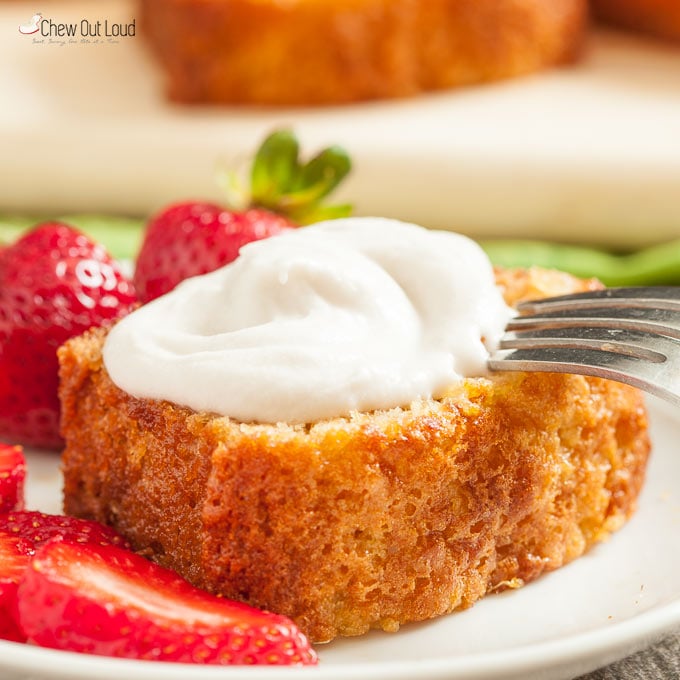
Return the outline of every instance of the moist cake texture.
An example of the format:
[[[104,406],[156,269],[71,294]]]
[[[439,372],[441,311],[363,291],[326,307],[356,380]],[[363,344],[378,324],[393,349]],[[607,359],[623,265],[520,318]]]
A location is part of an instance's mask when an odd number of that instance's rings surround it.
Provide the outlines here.
[[[316,643],[377,628],[392,631],[409,622],[427,619],[470,606],[487,593],[520,586],[572,560],[620,527],[635,509],[650,447],[643,398],[636,389],[601,379],[561,374],[501,374],[463,381],[440,400],[419,400],[407,407],[363,413],[306,425],[247,424],[165,402],[131,397],[112,383],[100,357],[107,329],[95,329],[60,348],[65,512],[96,519],[119,529],[141,553],[178,572],[200,587],[290,616]],[[596,281],[580,281],[562,273],[536,270],[496,272],[508,302],[598,287]]]

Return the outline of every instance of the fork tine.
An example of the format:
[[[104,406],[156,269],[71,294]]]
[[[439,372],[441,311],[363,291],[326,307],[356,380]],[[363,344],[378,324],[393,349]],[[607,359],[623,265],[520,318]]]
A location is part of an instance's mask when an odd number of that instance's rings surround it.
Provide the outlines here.
[[[489,369],[493,371],[509,370],[578,373],[624,382],[662,397],[680,406],[680,287],[609,289],[526,302],[517,307],[521,314],[508,323],[498,351],[488,360]]]
[[[567,300],[562,307],[546,310],[540,306],[538,313],[519,316],[511,319],[507,326],[507,330],[523,330],[543,328],[611,327],[655,333],[680,339],[680,304],[676,309],[639,306],[601,307],[601,306],[585,308],[570,304]],[[524,307],[520,310],[524,312]]]
[[[602,309],[639,308],[664,309],[680,311],[680,287],[629,287],[611,288],[521,302],[518,306],[518,310],[523,313],[546,313],[554,311],[577,309],[583,310],[597,308]]]
[[[579,329],[577,338],[573,328],[547,328],[524,332],[507,332],[500,341],[499,349],[526,349],[572,347],[599,350],[621,354],[656,363],[663,363],[675,352],[680,351],[677,341],[659,336],[653,333],[615,328],[588,327]]]
[[[618,381],[646,391],[680,406],[680,395],[678,388],[680,373],[676,362],[653,363],[628,355],[605,350],[577,347],[541,347],[532,349],[502,349],[493,354],[487,363],[490,371],[524,371],[580,374]]]

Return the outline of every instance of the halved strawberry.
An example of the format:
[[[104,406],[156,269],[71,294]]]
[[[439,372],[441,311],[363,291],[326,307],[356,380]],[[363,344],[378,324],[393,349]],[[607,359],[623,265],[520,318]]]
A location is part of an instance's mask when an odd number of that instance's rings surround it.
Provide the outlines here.
[[[83,543],[93,543],[101,545],[115,545],[125,547],[129,547],[128,541],[113,529],[96,521],[61,515],[48,514],[37,511],[18,511],[0,515],[0,535],[7,534],[21,537],[32,542],[35,548],[54,537],[62,537],[74,542]]]
[[[0,513],[4,513],[24,509],[24,486],[26,474],[26,462],[21,447],[0,443]]]
[[[16,610],[16,597],[18,584],[34,552],[31,542],[18,536],[5,535],[0,532],[0,639],[21,642],[27,640],[18,624],[18,618]]]
[[[44,545],[34,557],[19,586],[18,607],[20,622],[30,641],[46,647],[118,657],[209,664],[268,664],[285,665],[314,664],[318,659],[307,640],[292,621],[282,616],[260,611],[243,604],[222,599],[195,588],[176,574],[133,553],[113,546],[81,545],[62,540],[54,540]]]
[[[0,515],[0,638],[16,641],[25,641],[25,637],[17,623],[16,614],[16,596],[18,584],[36,549],[44,543],[56,537],[66,538],[80,544],[92,542],[97,545],[117,545],[128,547],[126,540],[111,528],[92,521],[57,515],[51,515],[33,511],[20,511]]]
[[[351,210],[349,205],[322,206],[321,202],[349,172],[351,165],[347,154],[339,147],[329,147],[304,164],[299,161],[299,142],[288,130],[272,133],[263,143],[253,160],[249,198],[244,200],[242,190],[232,191],[231,204],[246,202],[247,206],[236,208],[198,201],[181,202],[163,209],[149,221],[137,260],[134,281],[141,302],[147,302],[171,290],[183,279],[212,271],[234,260],[242,246],[252,241],[277,235],[301,224],[347,215]],[[231,187],[235,183],[231,175]]]

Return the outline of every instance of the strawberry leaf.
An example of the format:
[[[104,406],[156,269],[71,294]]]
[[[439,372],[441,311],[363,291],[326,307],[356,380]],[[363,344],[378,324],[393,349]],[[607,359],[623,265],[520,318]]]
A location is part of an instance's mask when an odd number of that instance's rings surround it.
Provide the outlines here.
[[[319,198],[324,197],[336,188],[343,179],[347,176],[351,169],[351,161],[346,151],[340,147],[334,146],[323,150],[303,166],[298,176],[297,186],[301,188],[319,187]]]
[[[346,204],[332,207],[322,207],[321,203],[351,171],[351,161],[346,151],[338,146],[327,147],[303,164],[299,158],[299,142],[290,130],[278,130],[267,137],[255,156],[251,170],[251,206],[263,208],[283,215],[302,225],[318,221],[322,215],[326,219],[351,215],[352,206]],[[230,181],[228,186],[233,193],[234,182]]]
[[[255,156],[251,171],[251,199],[254,205],[265,207],[276,206],[281,195],[286,193],[295,181],[300,169],[298,159],[299,145],[295,136],[289,130],[279,130],[268,136],[262,144]]]

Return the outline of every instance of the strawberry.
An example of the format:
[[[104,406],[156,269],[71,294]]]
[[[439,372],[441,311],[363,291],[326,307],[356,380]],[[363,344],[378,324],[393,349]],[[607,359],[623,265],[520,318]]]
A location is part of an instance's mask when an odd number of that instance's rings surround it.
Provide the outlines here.
[[[24,485],[26,473],[26,462],[21,447],[4,444],[0,443],[0,514],[23,509],[24,505]]]
[[[227,264],[236,258],[241,247],[249,242],[280,234],[298,225],[332,217],[346,216],[351,209],[346,205],[322,207],[319,202],[335,188],[350,170],[350,162],[344,151],[336,147],[327,148],[305,164],[298,161],[299,147],[294,135],[287,131],[278,131],[268,137],[255,156],[251,171],[250,207],[238,210],[212,203],[193,201],[177,203],[163,209],[149,221],[137,260],[134,281],[140,300],[147,302],[169,291],[185,278],[209,272]]]
[[[65,340],[107,320],[115,318],[129,311],[135,302],[133,287],[103,248],[79,232],[64,224],[54,222],[40,225],[0,252],[0,435],[24,443],[47,448],[58,448],[62,442],[59,435],[58,368],[56,350]]]
[[[307,640],[292,621],[282,616],[260,611],[241,603],[225,600],[196,589],[176,574],[133,553],[113,546],[81,545],[58,539],[46,544],[38,551],[23,576],[18,595],[19,620],[30,641],[45,647],[110,656],[152,660],[209,664],[268,664],[287,665],[314,664],[318,660]]]
[[[240,247],[251,241],[279,234],[290,229],[294,226],[287,218],[262,209],[251,209],[241,212],[233,212],[211,203],[185,202],[172,205],[164,209],[149,222],[137,261],[134,283],[142,302],[147,302],[168,292],[186,278],[212,271],[236,258]]]
[[[0,639],[21,642],[25,641],[26,637],[21,630],[18,624],[18,614],[16,610],[16,602],[18,585],[34,551],[31,542],[23,538],[6,534],[0,532]]]
[[[19,511],[0,515],[0,536],[9,535],[18,536],[29,541],[36,547],[57,536],[79,543],[95,543],[101,545],[115,545],[129,547],[127,541],[117,532],[113,529],[96,521],[61,515],[48,514],[37,511]]]
[[[25,641],[25,637],[17,623],[16,612],[16,596],[19,582],[37,548],[55,537],[64,538],[80,544],[92,542],[98,545],[117,545],[128,547],[126,540],[112,529],[93,521],[31,511],[22,511],[0,515],[0,638],[16,641]]]

